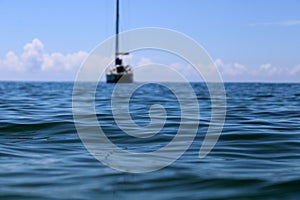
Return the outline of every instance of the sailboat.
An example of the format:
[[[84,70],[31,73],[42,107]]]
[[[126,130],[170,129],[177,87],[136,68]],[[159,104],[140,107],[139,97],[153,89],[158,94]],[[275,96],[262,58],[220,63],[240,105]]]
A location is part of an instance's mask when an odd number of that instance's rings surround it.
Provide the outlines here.
[[[116,0],[116,28],[115,47],[115,61],[114,66],[110,68],[106,75],[106,82],[109,83],[132,83],[133,81],[133,74],[131,69],[129,65],[124,66],[121,56],[127,55],[130,53],[124,52],[120,52],[119,49],[119,0]]]

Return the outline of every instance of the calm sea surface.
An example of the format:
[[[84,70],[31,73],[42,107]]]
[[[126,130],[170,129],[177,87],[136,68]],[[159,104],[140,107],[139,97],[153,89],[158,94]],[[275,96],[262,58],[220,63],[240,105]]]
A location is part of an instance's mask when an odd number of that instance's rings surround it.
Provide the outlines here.
[[[200,106],[201,118],[197,136],[191,146],[176,162],[161,170],[142,174],[133,174],[116,171],[104,165],[90,155],[79,138],[74,123],[72,111],[72,99],[73,83],[12,82],[0,82],[0,199],[183,199],[300,199],[300,84],[229,83],[225,84],[227,96],[227,113],[223,132],[217,144],[207,157],[200,159],[198,153],[209,124],[210,116],[210,99],[205,83],[193,83]],[[114,143],[125,150],[147,152],[161,147],[173,138],[180,124],[180,107],[175,95],[165,88],[156,84],[145,85],[134,93],[129,108],[133,119],[138,124],[145,127],[149,122],[148,112],[151,105],[160,104],[166,109],[168,116],[164,129],[151,139],[139,139],[123,134],[114,121],[110,107],[110,97],[114,84],[100,84],[96,96],[95,108],[100,124]],[[179,83],[175,83],[179,91],[184,92],[185,88]]]

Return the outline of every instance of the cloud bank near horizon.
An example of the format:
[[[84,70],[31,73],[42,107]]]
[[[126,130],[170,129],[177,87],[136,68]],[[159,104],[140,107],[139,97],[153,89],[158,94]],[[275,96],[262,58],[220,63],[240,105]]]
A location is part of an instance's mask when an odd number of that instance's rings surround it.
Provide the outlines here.
[[[225,63],[220,59],[215,60],[215,64],[218,68],[220,72],[223,77],[223,80],[227,81],[244,82],[242,81],[253,82],[300,82],[300,64],[292,67],[275,66],[270,63],[266,63],[256,66],[247,66],[243,64],[237,62],[233,63]]]
[[[77,73],[83,61],[88,57],[88,53],[84,51],[80,51],[68,54],[63,54],[58,52],[50,53],[46,51],[43,44],[39,39],[35,38],[31,42],[24,45],[23,52],[19,55],[12,51],[9,51],[4,58],[0,58],[0,80],[36,81],[74,81]],[[225,63],[220,59],[216,59],[214,62],[218,68],[224,81],[237,82],[300,82],[300,64],[293,67],[285,67],[275,66],[270,63],[265,63],[258,66],[249,66],[237,62],[229,63]],[[190,81],[195,81],[200,80],[194,75],[195,71],[186,63],[173,62],[175,63],[165,63],[163,64],[181,73]],[[133,66],[148,65],[154,63],[158,63],[152,58],[144,57],[136,58],[132,57],[135,61]],[[143,73],[149,75],[151,74],[156,76],[156,80],[164,80],[168,74],[164,74],[156,70]],[[141,81],[144,77],[135,77],[136,80]]]
[[[88,54],[87,52],[81,51],[74,53],[65,55],[59,52],[49,53],[46,51],[43,44],[39,39],[36,38],[30,43],[25,44],[23,48],[23,52],[19,55],[12,51],[9,51],[3,59],[0,59],[0,70],[4,73],[1,73],[0,78],[2,80],[64,80],[68,80],[73,77],[73,79],[75,75],[84,59],[87,58]]]

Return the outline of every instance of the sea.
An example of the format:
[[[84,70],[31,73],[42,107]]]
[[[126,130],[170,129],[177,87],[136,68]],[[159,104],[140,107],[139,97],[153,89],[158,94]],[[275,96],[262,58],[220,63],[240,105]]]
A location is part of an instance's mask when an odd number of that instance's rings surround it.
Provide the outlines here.
[[[221,134],[212,150],[205,157],[199,158],[199,151],[209,127],[211,118],[211,101],[209,91],[205,83],[190,83],[196,95],[200,113],[195,138],[178,159],[163,168],[143,173],[134,173],[113,168],[95,157],[84,144],[76,129],[72,101],[74,82],[0,82],[0,199],[136,199],[281,199],[300,199],[300,84],[294,83],[225,83],[226,99],[226,112],[224,124]],[[111,106],[111,99],[115,84],[98,83],[95,96],[95,115],[107,137],[119,148],[130,153],[147,153],[162,148],[174,138],[182,121],[180,104],[171,90],[157,83],[144,84],[133,93],[127,106],[132,120],[137,126],[145,127],[151,122],[149,111],[152,105],[158,104],[165,109],[167,116],[163,127],[155,136],[147,138],[138,138],[125,134],[115,121]],[[186,91],[185,85],[179,83],[172,83],[182,94]],[[127,88],[134,87],[134,83],[121,86]],[[162,113],[152,112],[153,119]],[[134,168],[135,164],[130,162],[130,166]],[[185,124],[190,122],[184,119]],[[159,124],[159,120],[153,121]]]

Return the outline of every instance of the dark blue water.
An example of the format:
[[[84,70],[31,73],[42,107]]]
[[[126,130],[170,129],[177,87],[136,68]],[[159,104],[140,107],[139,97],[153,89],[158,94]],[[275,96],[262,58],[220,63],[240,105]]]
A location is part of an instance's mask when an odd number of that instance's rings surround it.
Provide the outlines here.
[[[80,140],[75,128],[72,111],[72,83],[8,82],[0,82],[0,199],[7,199],[183,199],[299,199],[300,192],[300,84],[229,83],[225,84],[227,99],[227,113],[223,132],[217,144],[209,155],[203,159],[199,159],[198,153],[210,120],[210,101],[207,89],[203,83],[193,84],[200,105],[201,117],[198,133],[193,143],[180,159],[164,169],[148,173],[134,174],[116,171],[104,165],[90,155]],[[131,151],[151,151],[161,147],[170,142],[177,130],[180,122],[180,110],[178,102],[170,91],[155,84],[146,85],[135,92],[131,100],[130,109],[132,117],[138,125],[145,126],[149,123],[150,117],[146,114],[152,104],[162,104],[166,109],[168,116],[165,126],[160,133],[152,138],[138,140],[123,133],[116,125],[109,109],[110,95],[114,85],[102,84],[96,95],[96,111],[99,123],[106,132],[109,138],[121,148]],[[180,84],[176,83],[179,90],[185,91]]]

